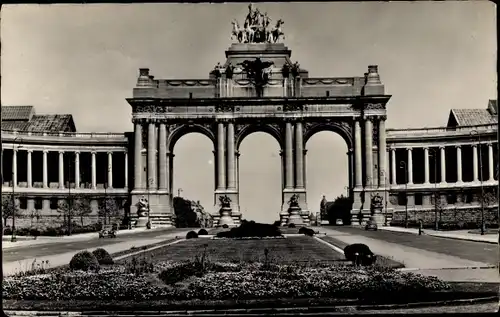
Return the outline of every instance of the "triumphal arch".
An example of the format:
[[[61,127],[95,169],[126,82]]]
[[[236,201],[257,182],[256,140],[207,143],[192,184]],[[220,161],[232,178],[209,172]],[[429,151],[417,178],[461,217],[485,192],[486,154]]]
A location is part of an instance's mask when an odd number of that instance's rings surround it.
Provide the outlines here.
[[[232,38],[234,42],[225,53],[226,62],[217,64],[206,79],[155,79],[147,68],[141,69],[133,96],[127,100],[132,107],[134,128],[133,154],[134,166],[134,187],[131,192],[131,206],[136,206],[141,197],[148,194],[153,222],[168,223],[172,214],[173,149],[176,142],[181,136],[191,132],[198,132],[207,136],[213,142],[215,161],[214,215],[218,215],[220,196],[230,198],[232,224],[238,224],[242,216],[239,204],[238,168],[239,146],[243,139],[251,133],[259,131],[268,133],[279,142],[282,161],[282,220],[288,217],[288,202],[293,195],[298,198],[303,221],[307,224],[309,212],[306,183],[306,141],[317,132],[327,130],[336,132],[344,139],[349,150],[350,193],[353,199],[353,218],[357,218],[361,209],[364,218],[370,215],[370,196],[378,193],[382,198],[388,189],[386,171],[387,163],[386,152],[386,105],[390,98],[385,92],[376,65],[367,66],[365,75],[348,77],[310,77],[309,72],[291,59],[291,50],[282,42],[284,35],[282,29],[283,19],[271,24],[269,17],[250,7],[242,28],[236,19],[233,23]]]

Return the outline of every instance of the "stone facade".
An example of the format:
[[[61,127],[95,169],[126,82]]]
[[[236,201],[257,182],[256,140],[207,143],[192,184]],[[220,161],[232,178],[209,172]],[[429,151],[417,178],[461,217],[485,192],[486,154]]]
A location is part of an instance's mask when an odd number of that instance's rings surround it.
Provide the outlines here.
[[[242,216],[239,201],[239,145],[246,136],[259,131],[271,134],[280,143],[282,162],[282,218],[287,218],[287,202],[293,194],[298,194],[304,223],[309,223],[309,210],[307,196],[307,140],[314,134],[325,130],[334,131],[343,137],[349,149],[349,189],[353,201],[352,220],[357,223],[359,213],[363,224],[370,216],[369,196],[376,193],[383,197],[384,213],[393,215],[396,221],[402,210],[432,211],[432,195],[447,195],[447,207],[452,209],[464,199],[470,210],[477,210],[477,190],[498,186],[498,151],[496,113],[496,104],[485,109],[488,122],[476,122],[467,126],[463,124],[464,112],[451,112],[448,127],[394,130],[384,128],[387,117],[386,104],[391,96],[385,94],[377,65],[370,65],[362,76],[332,78],[310,77],[308,71],[291,62],[291,51],[282,43],[234,43],[226,52],[226,62],[211,72],[207,79],[155,79],[147,68],[140,69],[133,97],[127,100],[132,109],[133,132],[120,134],[92,133],[77,133],[73,121],[65,117],[71,126],[58,131],[30,126],[33,114],[14,115],[2,120],[2,192],[14,192],[25,210],[41,210],[44,215],[54,214],[58,201],[72,195],[84,195],[92,200],[93,212],[97,213],[98,200],[110,197],[121,199],[120,208],[126,210],[130,205],[130,216],[136,216],[136,203],[143,197],[148,197],[153,225],[172,225],[174,146],[179,137],[191,132],[200,132],[208,137],[214,144],[215,178],[214,202],[224,195],[230,198],[234,224],[238,224]],[[259,57],[268,65],[265,72],[259,68],[266,80],[258,85],[256,76],[238,65],[256,63]],[[215,204],[210,212],[218,222],[219,206]],[[296,67],[293,72],[284,71],[285,67]]]

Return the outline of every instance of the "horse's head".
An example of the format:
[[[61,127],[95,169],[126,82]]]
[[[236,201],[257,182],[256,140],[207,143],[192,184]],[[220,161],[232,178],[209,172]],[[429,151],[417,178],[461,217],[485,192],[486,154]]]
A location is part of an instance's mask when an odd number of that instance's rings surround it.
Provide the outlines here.
[[[276,27],[279,27],[284,24],[284,21],[281,19],[280,18],[277,22]]]

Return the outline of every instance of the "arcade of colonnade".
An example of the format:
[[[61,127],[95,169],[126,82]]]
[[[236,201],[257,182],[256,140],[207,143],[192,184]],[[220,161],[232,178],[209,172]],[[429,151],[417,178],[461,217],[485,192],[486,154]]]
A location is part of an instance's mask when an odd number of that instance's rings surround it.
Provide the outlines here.
[[[151,216],[153,220],[157,217],[168,218],[172,211],[173,149],[176,141],[183,135],[192,131],[200,132],[208,136],[214,143],[215,167],[215,196],[213,213],[217,221],[218,197],[227,195],[231,200],[233,222],[238,223],[241,218],[239,202],[238,157],[239,157],[238,146],[247,134],[240,132],[248,128],[257,131],[269,132],[277,139],[282,149],[280,153],[282,158],[283,188],[281,217],[287,217],[287,202],[293,194],[299,194],[299,203],[303,210],[302,218],[307,222],[309,213],[307,204],[306,181],[306,154],[305,143],[313,134],[322,130],[330,130],[338,132],[345,140],[353,156],[353,163],[350,159],[349,173],[354,175],[352,190],[356,193],[367,191],[386,190],[385,165],[377,166],[376,162],[387,162],[385,133],[377,133],[374,140],[374,124],[377,131],[385,131],[386,116],[349,117],[349,121],[339,118],[331,119],[330,124],[321,118],[310,121],[294,118],[282,118],[283,125],[276,121],[261,124],[257,121],[241,121],[233,118],[217,119],[211,123],[193,122],[189,123],[181,122],[172,124],[170,120],[151,118],[134,118],[134,188],[132,192],[132,207],[143,196],[148,195],[151,208]],[[362,208],[369,214],[369,206],[362,207],[361,199],[355,199],[355,208]],[[363,184],[363,171],[365,176]]]
[[[98,200],[103,198],[105,193],[111,196],[119,196],[121,200],[125,201],[128,191],[128,155],[126,149],[105,148],[90,150],[83,146],[76,148],[61,146],[43,146],[28,144],[28,140],[22,140],[18,139],[16,143],[10,144],[3,144],[1,165],[3,192],[14,192],[20,202],[20,209],[39,210],[46,214],[56,209],[59,200],[64,200],[71,194],[75,195],[80,194],[90,196],[92,209],[97,212]]]

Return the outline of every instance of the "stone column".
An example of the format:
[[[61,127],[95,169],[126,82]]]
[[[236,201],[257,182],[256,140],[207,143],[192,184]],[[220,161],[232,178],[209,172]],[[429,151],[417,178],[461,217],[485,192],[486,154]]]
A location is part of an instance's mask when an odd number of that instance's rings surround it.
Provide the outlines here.
[[[492,143],[488,143],[488,153],[489,177],[489,181],[493,182],[494,180],[494,172],[495,174],[494,167],[494,160],[493,151],[493,147]]]
[[[91,153],[91,163],[92,173],[91,177],[92,189],[96,189],[96,184],[97,186],[96,179],[96,153],[97,152],[93,151]]]
[[[303,152],[303,166],[304,164],[303,172],[304,176],[303,177],[304,188],[307,188],[307,149],[304,149]]]
[[[431,183],[430,182],[429,178],[430,174],[429,163],[429,150],[426,146],[424,149],[424,175],[425,179],[424,183],[427,184]]]
[[[217,154],[218,178],[217,176],[218,182],[218,189],[223,191],[226,187],[225,166],[225,148],[224,144],[225,138],[225,128],[223,122],[219,122],[218,124],[217,139],[218,137],[217,146]]]
[[[167,167],[167,133],[166,124],[162,121],[159,126],[159,190],[167,190],[168,177],[167,172],[168,174]]]
[[[392,184],[395,185],[397,184],[396,164],[396,150],[395,148],[391,148],[391,168],[392,180]]]
[[[13,148],[13,152],[12,169],[12,179],[13,187],[17,187],[17,149],[15,148]]]
[[[142,167],[143,169],[142,162],[142,126],[140,122],[136,120],[135,122],[134,149],[134,189],[138,189],[142,187]]]
[[[28,188],[31,188],[33,183],[32,180],[32,154],[33,150],[29,149],[27,151],[27,176]]]
[[[445,146],[440,146],[440,156],[441,174],[441,184],[446,183],[446,161],[445,156],[446,158]]]
[[[154,122],[149,122],[148,127],[148,143],[147,162],[148,166],[147,167],[147,188],[152,189],[157,189],[156,174],[156,163],[157,159],[156,148],[156,128]]]
[[[80,188],[80,155],[79,157],[80,152],[76,150],[75,155],[75,188]]]
[[[413,184],[413,167],[412,152],[412,148],[407,148],[408,162],[407,166],[408,180],[408,184]]]
[[[234,126],[234,122],[229,122],[227,126],[227,171],[228,175],[227,177],[228,183],[227,185],[228,189],[236,189],[236,168],[235,143]]]
[[[473,154],[473,180],[474,182],[478,182],[479,181],[478,174],[478,146],[477,144],[473,144],[472,146]]]
[[[112,152],[110,151],[111,152],[107,152],[108,158],[108,173],[107,182],[108,188],[113,188],[113,180],[112,175],[113,177],[112,166]]]
[[[284,158],[285,154],[286,153],[282,150],[280,150],[279,153],[280,158],[281,162],[281,175],[282,191],[285,187],[286,189],[286,176],[285,165],[286,163]]]
[[[293,146],[292,141],[293,143],[292,127],[292,123],[290,122],[286,122],[285,135],[286,140],[285,145],[285,160],[286,166],[285,164],[286,182],[286,188],[292,188],[294,187],[293,180]]]
[[[173,184],[173,175],[174,157],[175,156],[174,154],[169,152],[168,155],[169,159],[167,161],[168,165],[167,167],[168,173],[168,177],[167,192],[169,192],[169,193],[172,198]]]
[[[295,168],[296,178],[296,188],[304,188],[304,165],[303,158],[304,160],[303,154],[304,150],[303,137],[303,126],[301,121],[295,123],[295,142],[296,164]]]
[[[59,188],[62,189],[64,188],[64,151],[59,151]]]
[[[373,182],[373,134],[372,117],[366,117],[365,122],[365,164],[366,182],[365,187],[372,188]]]
[[[124,153],[124,170],[124,186],[127,190],[128,186],[128,153],[126,150]]]
[[[48,188],[48,161],[47,157],[48,153],[48,150],[43,150],[43,188]]]
[[[457,157],[457,183],[461,183],[463,182],[462,177],[462,160],[461,147],[459,144],[457,147],[456,145]]]
[[[355,163],[355,187],[357,188],[361,188],[362,186],[362,142],[361,129],[359,120],[355,119],[354,124],[355,124],[354,131],[354,139],[355,147],[354,151]]]
[[[378,130],[378,157],[379,175],[378,180],[379,178],[379,187],[385,188],[386,184],[386,174],[387,160],[386,155],[387,147],[386,142],[385,117],[381,117],[379,121]]]
[[[235,153],[236,159],[235,169],[236,173],[236,187],[239,192],[239,162],[240,152],[238,151]]]

